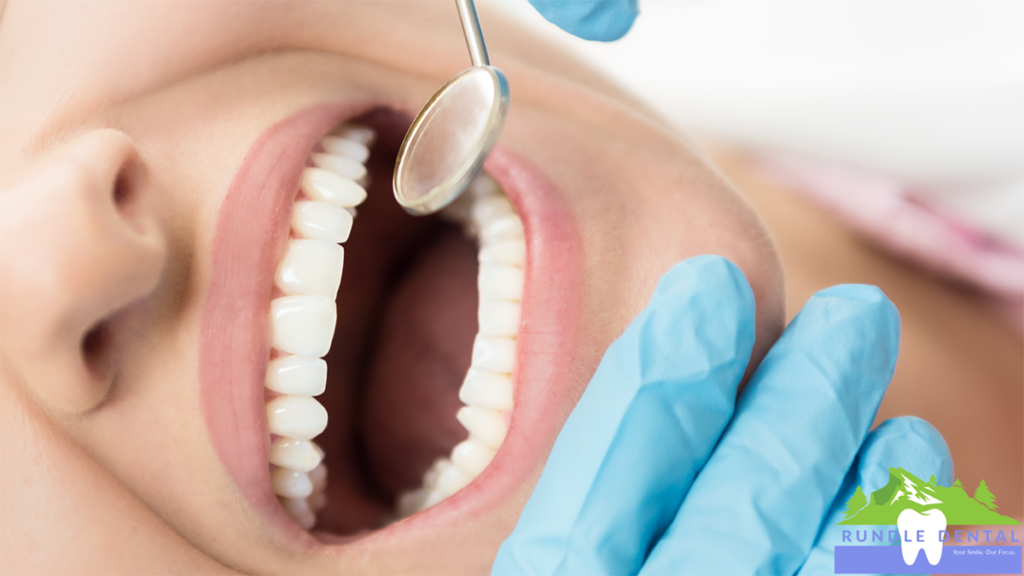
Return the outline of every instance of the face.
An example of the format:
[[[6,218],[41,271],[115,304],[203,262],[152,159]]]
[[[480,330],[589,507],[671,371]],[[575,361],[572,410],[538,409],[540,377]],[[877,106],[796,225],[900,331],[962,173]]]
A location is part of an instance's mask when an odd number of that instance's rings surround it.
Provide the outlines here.
[[[602,79],[486,11],[482,15],[493,63],[508,74],[513,101],[504,132],[485,166],[522,222],[521,286],[483,280],[488,255],[445,218],[406,216],[390,196],[395,154],[411,118],[438,86],[469,63],[451,2],[435,2],[186,2],[8,3],[0,25],[1,212],[3,421],[10,446],[4,450],[2,504],[20,531],[3,535],[9,564],[139,572],[160,564],[184,572],[372,573],[487,572],[498,547],[514,526],[555,438],[606,349],[644,305],[660,275],[679,260],[701,254],[722,254],[744,269],[758,299],[756,363],[782,329],[782,278],[771,240],[743,198],[681,139]],[[282,344],[280,304],[290,293],[280,270],[297,240],[295,206],[318,198],[306,179],[327,134],[356,125],[372,129],[366,188],[347,241],[322,403],[331,422],[316,439],[330,473],[314,529],[274,496],[287,488],[267,462],[280,435],[264,404],[280,397],[264,385],[296,343]],[[479,346],[478,307],[510,285],[518,320],[507,361],[515,409],[497,411],[504,440],[482,473],[458,476],[469,484],[437,504],[395,522],[395,498],[421,484],[424,471],[468,435],[457,419],[460,386]],[[505,234],[464,219],[482,243]],[[300,428],[319,416],[296,408]],[[297,328],[298,340],[329,324]],[[348,141],[364,141],[369,132],[349,133]]]

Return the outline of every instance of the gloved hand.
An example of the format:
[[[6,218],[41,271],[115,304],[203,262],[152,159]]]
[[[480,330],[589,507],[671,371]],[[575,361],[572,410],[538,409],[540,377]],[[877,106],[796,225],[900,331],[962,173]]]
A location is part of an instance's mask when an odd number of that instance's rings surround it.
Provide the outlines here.
[[[705,256],[683,261],[663,276],[648,306],[608,350],[590,384],[559,435],[538,484],[511,536],[504,542],[493,565],[492,574],[832,574],[834,546],[840,541],[842,512],[856,485],[882,487],[892,466],[900,466],[926,478],[931,474],[947,486],[952,480],[952,462],[943,438],[927,422],[914,418],[897,418],[867,433],[895,367],[900,338],[899,313],[877,287],[844,284],[820,292],[809,301],[761,363],[737,402],[736,391],[747,365],[754,340],[754,296],[742,272],[722,257]]]
[[[639,12],[636,0],[530,0],[530,2],[543,17],[571,34],[587,40],[612,41],[621,38],[630,28]]]

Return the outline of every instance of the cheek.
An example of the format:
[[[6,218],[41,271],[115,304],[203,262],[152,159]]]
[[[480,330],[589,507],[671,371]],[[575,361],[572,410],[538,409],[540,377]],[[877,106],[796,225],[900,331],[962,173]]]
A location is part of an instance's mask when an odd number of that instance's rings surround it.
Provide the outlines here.
[[[569,197],[584,241],[586,280],[581,351],[604,351],[646,305],[661,275],[681,260],[713,253],[729,259],[743,271],[755,294],[757,338],[747,376],[754,369],[783,331],[785,315],[784,286],[781,262],[768,231],[744,195],[680,143],[653,138],[643,144],[605,141],[567,129],[570,148],[545,160],[556,175],[556,181]],[[595,367],[601,353],[594,352],[589,359]]]

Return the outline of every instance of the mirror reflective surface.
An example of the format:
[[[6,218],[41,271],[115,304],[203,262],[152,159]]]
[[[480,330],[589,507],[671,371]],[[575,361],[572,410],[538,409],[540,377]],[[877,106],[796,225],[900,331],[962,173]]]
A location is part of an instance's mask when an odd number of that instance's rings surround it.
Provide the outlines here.
[[[474,66],[458,74],[442,87],[422,109],[408,132],[399,152],[393,182],[396,199],[410,214],[421,215],[437,212],[460,195],[481,169],[485,159],[500,134],[507,111],[509,99],[507,81],[502,71],[490,66]]]

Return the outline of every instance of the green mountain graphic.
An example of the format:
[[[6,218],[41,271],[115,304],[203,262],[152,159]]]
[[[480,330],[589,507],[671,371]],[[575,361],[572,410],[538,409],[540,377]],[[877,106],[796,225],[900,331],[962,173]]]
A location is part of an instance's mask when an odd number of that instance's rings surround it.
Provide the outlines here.
[[[943,512],[949,525],[1020,525],[1020,522],[996,512],[995,498],[983,481],[975,494],[976,498],[970,497],[958,481],[951,487],[944,487],[937,484],[933,476],[929,482],[924,482],[903,468],[890,468],[890,478],[885,486],[871,493],[869,501],[858,486],[854,496],[847,503],[846,519],[837,524],[844,525],[896,525],[899,513],[908,508],[919,512],[937,508]]]

